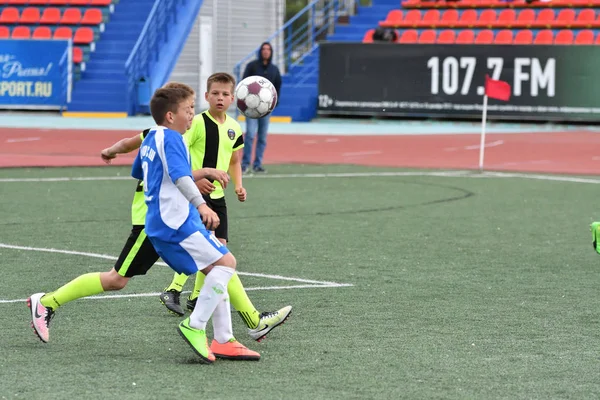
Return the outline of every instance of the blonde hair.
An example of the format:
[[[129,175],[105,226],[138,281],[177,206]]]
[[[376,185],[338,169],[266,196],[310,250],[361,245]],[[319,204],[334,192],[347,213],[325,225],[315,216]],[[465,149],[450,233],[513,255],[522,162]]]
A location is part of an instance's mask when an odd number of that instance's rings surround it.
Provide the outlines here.
[[[210,76],[207,80],[207,91],[210,91],[210,89],[213,83],[221,83],[226,84],[228,83],[232,85],[232,91],[235,87],[236,82],[235,79],[232,75],[227,73],[219,72],[220,73],[215,73]]]

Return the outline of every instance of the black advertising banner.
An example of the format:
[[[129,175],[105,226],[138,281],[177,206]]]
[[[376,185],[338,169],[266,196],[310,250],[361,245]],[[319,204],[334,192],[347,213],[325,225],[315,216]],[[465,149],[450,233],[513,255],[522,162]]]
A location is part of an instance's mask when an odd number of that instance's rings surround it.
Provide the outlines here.
[[[481,118],[485,75],[508,82],[512,89],[511,101],[505,102],[489,99],[487,115],[491,118],[566,121],[600,121],[600,46],[518,45],[447,45],[372,43],[322,43],[320,47],[320,64],[318,109],[320,115],[419,116],[468,118]]]

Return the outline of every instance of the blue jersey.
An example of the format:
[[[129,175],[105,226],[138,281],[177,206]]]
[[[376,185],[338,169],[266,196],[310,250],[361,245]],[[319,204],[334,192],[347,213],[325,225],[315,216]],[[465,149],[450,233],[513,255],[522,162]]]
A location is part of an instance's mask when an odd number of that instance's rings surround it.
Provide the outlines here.
[[[132,167],[132,176],[137,179],[143,179],[145,201],[148,207],[145,223],[145,230],[149,238],[156,238],[169,242],[181,242],[195,232],[206,230],[205,229],[195,208],[183,195],[174,184],[178,179],[185,176],[192,176],[190,157],[189,151],[181,134],[173,130],[163,127],[156,127],[149,132],[143,141]]]

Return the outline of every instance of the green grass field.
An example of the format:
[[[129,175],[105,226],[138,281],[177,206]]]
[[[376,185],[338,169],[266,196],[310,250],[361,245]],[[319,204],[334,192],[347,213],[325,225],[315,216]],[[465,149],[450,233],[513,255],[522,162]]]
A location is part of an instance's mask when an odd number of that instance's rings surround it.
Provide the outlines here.
[[[413,175],[397,176],[380,175],[381,169],[344,166],[271,166],[267,178],[246,178],[249,200],[239,204],[228,189],[231,247],[237,258],[242,279],[259,310],[272,310],[291,303],[295,309],[289,321],[260,343],[251,342],[238,315],[232,316],[237,339],[263,355],[259,363],[219,361],[210,366],[202,365],[175,331],[180,318],[169,315],[156,297],[173,275],[168,267],[156,265],[146,277],[135,278],[119,296],[82,299],[61,307],[51,325],[51,341],[44,345],[33,335],[24,298],[37,291],[50,291],[82,273],[108,270],[114,261],[96,255],[117,256],[130,232],[129,207],[135,184],[132,180],[94,180],[44,181],[36,178],[128,176],[129,169],[116,167],[72,169],[9,169],[0,171],[0,304],[0,399],[160,399],[579,399],[600,397],[600,278],[600,259],[592,249],[588,224],[599,217],[597,184],[518,178]],[[34,250],[50,248],[89,255]],[[279,275],[318,283],[278,279]],[[351,175],[322,177],[323,172]],[[328,285],[319,282],[335,282],[349,286]]]

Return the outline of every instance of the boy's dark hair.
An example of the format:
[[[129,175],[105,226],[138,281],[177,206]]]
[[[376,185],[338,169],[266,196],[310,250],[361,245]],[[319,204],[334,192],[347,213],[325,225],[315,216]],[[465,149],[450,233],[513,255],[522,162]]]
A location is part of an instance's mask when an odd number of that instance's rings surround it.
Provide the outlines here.
[[[178,88],[187,91],[191,96],[195,96],[195,92],[193,88],[186,84],[179,82],[169,82],[163,86],[163,88],[168,89]]]
[[[179,105],[190,97],[190,93],[186,90],[181,88],[158,88],[155,92],[150,102],[150,109],[152,117],[157,125],[161,125],[165,122],[165,117],[168,112],[177,112]]]
[[[220,73],[215,73],[210,76],[207,80],[207,91],[210,91],[210,89],[213,83],[222,83],[226,84],[228,83],[232,85],[232,92],[235,87],[236,82],[234,77],[231,75],[227,73],[219,72]]]

